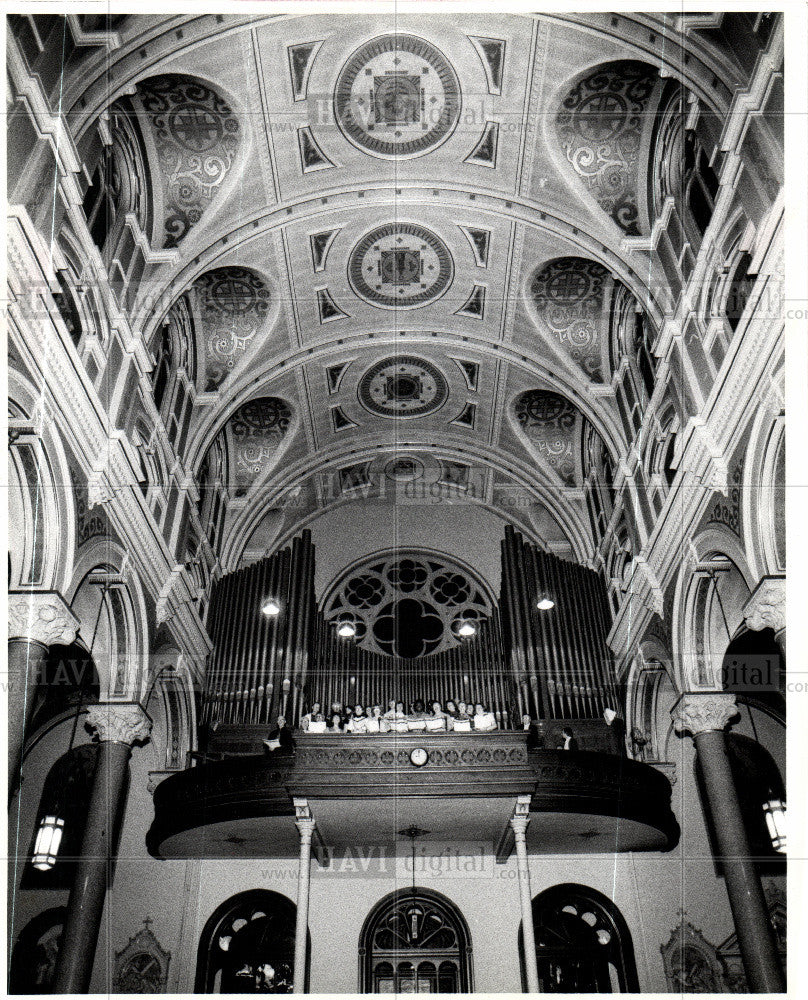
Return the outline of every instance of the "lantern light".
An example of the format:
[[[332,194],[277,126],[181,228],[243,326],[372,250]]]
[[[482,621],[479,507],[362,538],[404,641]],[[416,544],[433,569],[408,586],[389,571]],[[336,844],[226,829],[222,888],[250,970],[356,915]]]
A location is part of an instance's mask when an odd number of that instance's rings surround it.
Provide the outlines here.
[[[342,638],[352,638],[356,636],[356,626],[349,621],[344,621],[337,627],[337,634]]]
[[[261,609],[263,614],[269,617],[276,617],[280,614],[281,608],[280,603],[275,599],[270,597],[266,600]]]
[[[53,815],[47,815],[42,818],[37,833],[32,861],[32,866],[41,871],[47,871],[55,865],[63,834],[64,826],[64,820]]]
[[[539,611],[547,611],[553,609],[555,606],[555,602],[547,595],[543,593],[538,600],[536,606]]]
[[[458,635],[462,637],[467,638],[474,636],[477,632],[477,628],[473,622],[467,620],[463,620],[459,622],[456,630]]]
[[[780,853],[786,853],[787,849],[786,822],[786,806],[781,798],[773,798],[763,804],[764,813],[768,830],[774,850]]]

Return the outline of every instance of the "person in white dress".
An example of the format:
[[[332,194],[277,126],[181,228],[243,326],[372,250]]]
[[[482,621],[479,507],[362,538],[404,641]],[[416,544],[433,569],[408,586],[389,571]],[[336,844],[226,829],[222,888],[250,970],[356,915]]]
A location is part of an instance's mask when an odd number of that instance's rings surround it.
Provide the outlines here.
[[[346,725],[346,731],[355,734],[364,734],[367,730],[367,721],[362,705],[356,705],[351,718]]]
[[[496,730],[498,727],[494,713],[488,712],[483,704],[477,703],[474,707],[473,726],[475,731],[482,732],[490,732]]]
[[[314,702],[311,706],[310,711],[301,717],[300,724],[300,728],[304,731],[308,731],[310,724],[317,715],[321,713],[321,706],[319,702]]]

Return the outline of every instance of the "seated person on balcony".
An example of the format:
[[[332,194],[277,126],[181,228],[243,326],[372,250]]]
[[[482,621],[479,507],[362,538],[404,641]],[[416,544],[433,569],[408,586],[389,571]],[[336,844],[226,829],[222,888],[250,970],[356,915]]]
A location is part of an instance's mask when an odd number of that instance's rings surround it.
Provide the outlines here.
[[[389,727],[388,731],[399,732],[408,732],[408,718],[404,708],[404,702],[398,701],[393,703],[395,707],[384,714],[384,719],[389,722]]]
[[[378,704],[367,710],[366,732],[374,734],[387,731],[386,727],[386,723],[382,718],[382,710]]]
[[[458,709],[453,728],[457,732],[471,732],[471,716],[468,711],[466,703],[460,700],[457,704]]]
[[[332,712],[330,719],[330,724],[326,730],[327,733],[342,733],[343,729],[342,716],[340,712]]]
[[[263,741],[265,747],[272,753],[287,755],[294,753],[295,745],[291,731],[287,725],[285,717],[281,715],[278,717],[276,727],[270,731],[268,738]]]
[[[573,733],[572,729],[568,727],[564,727],[562,730],[562,736],[563,742],[559,748],[565,750],[579,750],[578,742]]]
[[[449,718],[442,708],[440,702],[436,700],[431,703],[432,713],[426,720],[426,728],[428,732],[446,732],[448,728]]]
[[[364,713],[364,708],[360,705],[356,705],[353,711],[352,717],[348,721],[345,728],[346,732],[358,734],[363,734],[367,732],[367,719]]]
[[[475,731],[482,732],[490,732],[496,730],[498,726],[494,713],[488,712],[482,703],[477,703],[474,707],[473,726]]]
[[[309,712],[302,716],[300,722],[300,728],[304,731],[308,730],[311,722],[315,719],[318,714],[321,714],[321,706],[319,702],[313,702],[309,711]]]
[[[426,722],[429,716],[425,711],[424,703],[421,699],[417,699],[411,707],[411,711],[408,717],[408,729],[411,731],[422,731],[426,729]]]
[[[343,727],[347,720],[347,716],[343,709],[343,704],[339,701],[333,701],[328,714],[328,719],[331,720],[336,713],[340,716],[341,724]]]

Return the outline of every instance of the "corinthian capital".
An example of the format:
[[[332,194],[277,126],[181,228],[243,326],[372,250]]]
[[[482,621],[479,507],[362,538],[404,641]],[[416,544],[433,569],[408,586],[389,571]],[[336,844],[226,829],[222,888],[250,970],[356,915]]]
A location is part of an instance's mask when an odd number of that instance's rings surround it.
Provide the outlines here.
[[[138,703],[121,703],[109,702],[89,706],[85,724],[98,738],[100,742],[113,742],[131,745],[148,739],[153,721]]]
[[[776,634],[786,628],[786,610],[785,577],[764,577],[760,582],[744,608],[744,617],[746,626],[751,630],[758,631],[767,628],[772,628]]]
[[[53,592],[26,592],[14,591],[9,594],[8,613],[8,639],[25,639],[39,642],[46,647],[55,644],[69,645],[75,641],[80,623],[59,593]]]
[[[675,731],[680,734],[687,733],[694,737],[706,732],[724,730],[729,723],[739,715],[734,694],[720,692],[684,693],[671,711]]]

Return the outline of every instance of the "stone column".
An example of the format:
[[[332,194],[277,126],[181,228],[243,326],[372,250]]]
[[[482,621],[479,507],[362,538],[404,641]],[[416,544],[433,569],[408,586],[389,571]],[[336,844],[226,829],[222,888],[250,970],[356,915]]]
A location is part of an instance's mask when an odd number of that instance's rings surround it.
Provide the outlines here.
[[[138,703],[107,703],[90,706],[85,724],[97,735],[100,744],[81,851],[69,897],[63,935],[56,969],[54,993],[84,994],[88,992],[108,881],[109,865],[112,858],[113,840],[123,812],[128,764],[133,744],[148,739],[152,721]]]
[[[26,592],[14,591],[9,594],[8,615],[8,736],[9,794],[14,787],[21,768],[21,761],[25,733],[38,683],[44,669],[49,646],[56,644],[71,645],[75,640],[80,623],[57,592]]]
[[[733,693],[684,693],[671,712],[677,733],[689,733],[693,738],[705,786],[707,802],[717,843],[718,860],[725,882],[749,988],[755,993],[779,993],[785,991],[785,983],[759,875],[752,857],[728,757],[725,727],[739,715]]]
[[[300,837],[300,848],[297,901],[293,982],[293,993],[302,994],[306,992],[306,976],[308,933],[308,917],[311,873],[310,869],[312,840],[315,828],[315,821],[306,800],[294,799],[296,813],[296,824]]]
[[[536,955],[529,867],[526,845],[526,830],[529,823],[530,796],[519,796],[510,823],[515,839],[522,920],[523,954],[526,972],[527,992],[531,994],[539,994],[539,984]]]
[[[746,627],[754,631],[760,631],[766,628],[772,628],[784,660],[786,656],[786,600],[785,577],[763,577],[745,607],[743,613]]]

